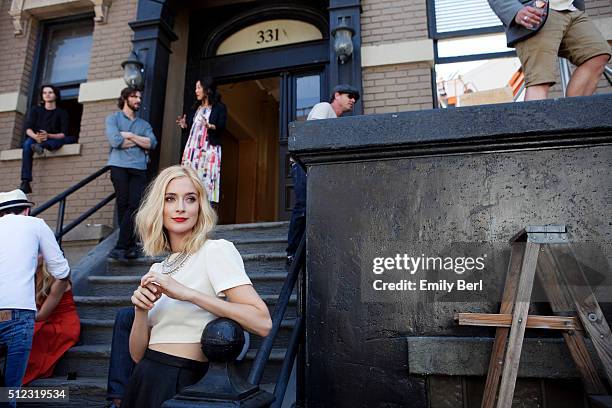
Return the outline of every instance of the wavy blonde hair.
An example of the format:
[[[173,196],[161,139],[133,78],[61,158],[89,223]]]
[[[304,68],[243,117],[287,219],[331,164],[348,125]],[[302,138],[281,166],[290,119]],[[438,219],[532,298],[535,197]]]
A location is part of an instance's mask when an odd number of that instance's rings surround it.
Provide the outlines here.
[[[44,261],[39,261],[36,271],[35,276],[35,297],[37,306],[42,304],[48,296],[52,285],[56,279],[47,271],[46,265]]]
[[[194,253],[200,249],[216,225],[217,217],[208,200],[207,195],[197,175],[193,169],[176,165],[162,170],[152,183],[148,187],[145,193],[144,198],[137,213],[135,222],[137,231],[142,241],[145,254],[151,256],[155,256],[172,251],[168,235],[163,223],[163,214],[166,190],[169,183],[176,178],[188,177],[193,184],[198,195],[199,205],[198,218],[190,236],[186,242],[183,252]]]

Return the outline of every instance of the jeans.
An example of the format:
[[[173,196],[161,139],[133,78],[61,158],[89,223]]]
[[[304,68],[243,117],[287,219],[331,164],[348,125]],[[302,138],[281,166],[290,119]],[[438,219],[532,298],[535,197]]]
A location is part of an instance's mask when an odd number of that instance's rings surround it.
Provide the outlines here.
[[[286,250],[288,256],[294,256],[296,251],[305,232],[306,220],[306,200],[307,174],[298,164],[293,163],[291,167],[291,174],[294,184],[295,204],[292,211],[289,227],[288,238],[288,246]]]
[[[35,140],[30,137],[26,136],[22,148],[22,162],[21,179],[23,180],[32,181],[33,152],[31,146],[37,143]],[[51,151],[59,149],[62,146],[66,144],[72,144],[77,142],[76,138],[72,136],[66,136],[61,139],[49,139],[39,144],[44,148]]]
[[[131,357],[129,350],[129,338],[135,314],[133,307],[127,307],[119,310],[116,316],[113,331],[109,367],[107,391],[107,400],[122,399],[130,377],[134,368],[135,364]]]
[[[20,387],[25,373],[32,344],[34,329],[35,312],[32,310],[12,309],[12,319],[6,321],[0,322],[0,342],[7,346],[5,382],[5,387]],[[15,407],[16,403],[4,403],[0,402],[0,407]]]
[[[136,241],[134,230],[134,217],[139,206],[142,195],[146,186],[146,171],[129,168],[124,168],[115,166],[111,166],[111,178],[116,194],[116,201],[119,227],[120,227],[119,237],[115,248],[125,250],[135,247]]]

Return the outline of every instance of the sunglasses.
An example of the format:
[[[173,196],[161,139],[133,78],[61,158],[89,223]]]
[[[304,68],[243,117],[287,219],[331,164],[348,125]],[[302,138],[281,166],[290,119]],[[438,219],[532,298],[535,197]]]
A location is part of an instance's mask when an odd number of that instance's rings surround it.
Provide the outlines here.
[[[354,99],[356,102],[358,99],[358,98],[357,94],[351,93],[345,93],[348,97],[350,99]]]

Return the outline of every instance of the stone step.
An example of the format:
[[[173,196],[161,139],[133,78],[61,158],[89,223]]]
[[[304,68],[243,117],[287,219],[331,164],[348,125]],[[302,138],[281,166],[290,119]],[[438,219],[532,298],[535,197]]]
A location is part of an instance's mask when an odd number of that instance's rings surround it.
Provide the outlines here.
[[[280,348],[273,348],[269,358],[265,367],[264,373],[261,380],[261,383],[276,383],[278,375],[280,371],[284,357],[285,357],[286,349]],[[249,350],[243,362],[237,365],[238,371],[243,378],[247,378],[253,361],[255,357],[257,350]]]
[[[133,306],[129,296],[75,296],[74,298],[80,318],[83,319],[90,319],[113,320],[118,310],[123,307],[129,307]],[[290,299],[289,306],[285,318],[296,318],[296,311],[297,297],[294,293]],[[272,294],[270,295],[261,295],[261,297],[268,306],[272,314],[278,298],[278,294]]]
[[[281,238],[287,239],[287,235],[289,223],[288,221],[282,221],[278,222],[272,222],[260,223],[244,224],[218,225],[212,235],[216,239],[226,239],[230,241],[238,240],[244,238]]]
[[[287,244],[287,235],[285,232],[283,235],[279,236],[262,237],[262,238],[257,237],[253,238],[237,238],[230,240],[232,241],[242,256],[254,253],[280,252],[285,251]]]
[[[77,380],[84,377],[92,377],[106,379],[108,375],[108,370],[110,354],[110,345],[79,345],[71,348],[60,360],[55,369],[54,375],[60,378],[65,377],[70,373],[76,373]],[[274,348],[267,363],[262,382],[275,382],[286,351],[285,349]],[[256,354],[256,350],[249,350],[243,362],[239,364],[239,371],[245,378],[248,374],[251,364]]]
[[[131,295],[140,283],[141,276],[137,275],[124,276],[112,275],[105,276],[97,275],[88,277],[88,288],[85,294],[100,296],[109,295]],[[279,293],[287,274],[286,272],[256,272],[248,275],[259,295]]]
[[[245,268],[247,274],[277,272],[281,272],[286,271],[286,256],[285,252],[262,252],[242,255]],[[163,257],[149,257],[130,260],[121,260],[109,259],[107,264],[106,273],[108,275],[120,276],[143,275],[147,272],[153,263],[162,261]]]
[[[66,375],[76,373],[77,378],[84,377],[93,377],[104,378],[108,376],[108,367],[110,355],[110,344],[102,345],[80,345],[72,347],[60,360],[55,368],[54,375],[61,377]]]
[[[107,380],[106,376],[102,377],[79,377],[75,380],[67,380],[65,376],[56,376],[50,378],[35,380],[28,386],[49,388],[68,387],[68,401],[55,403],[45,402],[19,403],[19,407],[70,408],[81,408],[85,407],[92,408],[105,408],[109,403],[105,400],[106,396]]]
[[[111,344],[114,323],[114,319],[80,319],[81,325],[80,342],[85,345],[106,344]]]
[[[100,377],[81,377],[74,380],[68,380],[64,377],[55,376],[50,378],[35,380],[28,386],[46,388],[51,388],[68,387],[69,398],[67,402],[59,402],[55,403],[45,402],[44,405],[39,402],[34,403],[20,403],[19,407],[46,408],[103,408],[107,407],[109,403],[106,399],[107,385],[107,379]],[[275,386],[275,383],[261,383],[259,388],[273,394]]]
[[[80,343],[84,345],[106,345],[111,344],[114,323],[114,319],[81,319],[81,326]],[[286,347],[295,323],[295,319],[290,318],[282,321],[281,326],[274,344],[278,347]],[[258,348],[263,340],[261,337],[251,334],[250,338],[251,342],[250,348]]]

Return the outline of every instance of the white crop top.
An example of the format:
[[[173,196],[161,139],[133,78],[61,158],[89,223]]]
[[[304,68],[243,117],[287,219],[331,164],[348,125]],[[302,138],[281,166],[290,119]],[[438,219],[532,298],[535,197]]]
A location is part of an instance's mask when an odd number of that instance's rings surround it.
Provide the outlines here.
[[[207,240],[203,246],[173,275],[174,279],[184,285],[208,295],[220,297],[224,296],[222,292],[240,285],[252,284],[245,271],[242,258],[232,242],[222,240]],[[204,309],[190,302],[177,300],[170,298],[164,294],[155,304],[148,314],[148,323],[151,328],[149,344],[168,343],[199,343],[203,329],[211,321],[217,317]],[[161,270],[161,263],[152,264],[152,270]]]

